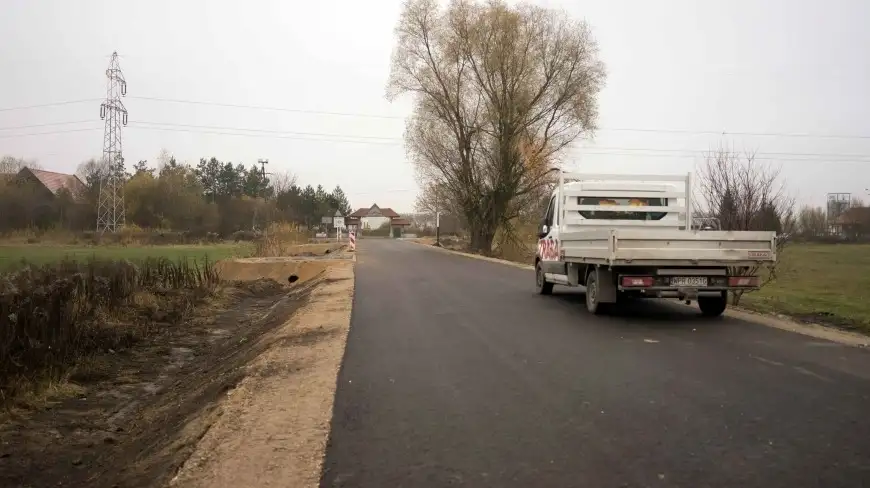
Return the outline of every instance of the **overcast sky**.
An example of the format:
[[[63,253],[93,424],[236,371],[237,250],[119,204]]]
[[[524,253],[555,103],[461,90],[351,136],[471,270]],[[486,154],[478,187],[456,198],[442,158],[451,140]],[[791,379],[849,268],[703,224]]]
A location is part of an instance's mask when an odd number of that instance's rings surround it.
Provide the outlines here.
[[[105,69],[112,51],[118,51],[128,84],[129,125],[123,131],[124,155],[129,164],[143,158],[153,162],[164,147],[180,160],[194,163],[202,156],[249,164],[266,157],[271,171],[291,171],[304,183],[343,186],[355,208],[375,203],[401,211],[412,210],[417,187],[401,141],[409,100],[390,103],[383,98],[400,0],[345,1],[251,0],[168,1],[0,0],[0,154],[35,159],[45,169],[72,173],[82,160],[101,155],[102,135],[98,98],[105,96]],[[682,172],[702,161],[696,154],[721,141],[755,151],[782,167],[792,191],[803,202],[822,204],[827,192],[847,192],[866,197],[870,181],[870,33],[870,2],[839,0],[656,0],[537,1],[563,10],[591,24],[609,75],[600,99],[600,129],[593,140],[579,142],[564,158],[587,171]],[[23,110],[7,108],[90,99],[86,102]],[[851,137],[790,137],[758,134],[796,134]],[[196,104],[157,101],[153,98],[204,102]],[[258,110],[252,106],[290,110]]]

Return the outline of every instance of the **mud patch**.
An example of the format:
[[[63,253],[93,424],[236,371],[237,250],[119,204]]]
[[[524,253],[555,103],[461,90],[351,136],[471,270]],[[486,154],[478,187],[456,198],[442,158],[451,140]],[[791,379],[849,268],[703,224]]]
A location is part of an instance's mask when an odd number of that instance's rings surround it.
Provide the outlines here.
[[[68,386],[75,394],[47,404],[39,410],[6,414],[0,425],[0,486],[21,487],[65,486],[76,487],[115,487],[163,486],[171,479],[209,429],[224,414],[219,403],[247,376],[246,366],[266,349],[269,332],[286,323],[297,309],[305,305],[317,282],[312,274],[308,283],[288,288],[271,280],[255,279],[247,283],[239,283],[225,290],[223,301],[197,311],[193,319],[130,349],[110,352],[88,359],[73,376],[74,382]],[[262,375],[290,375],[295,373],[295,366],[261,371]],[[296,367],[304,368],[304,360]]]

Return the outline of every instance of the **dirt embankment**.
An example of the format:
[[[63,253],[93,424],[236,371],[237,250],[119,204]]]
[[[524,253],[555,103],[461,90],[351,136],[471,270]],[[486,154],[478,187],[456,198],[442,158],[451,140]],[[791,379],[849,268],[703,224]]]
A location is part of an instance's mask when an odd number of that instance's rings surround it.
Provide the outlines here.
[[[126,351],[110,351],[92,359],[87,371],[57,391],[64,394],[32,411],[7,413],[0,420],[0,486],[19,487],[67,486],[74,487],[243,486],[295,486],[316,485],[327,436],[336,379],[348,328],[353,287],[353,262],[345,259],[261,259],[221,263],[224,279],[238,279],[207,306],[199,308],[190,322]]]

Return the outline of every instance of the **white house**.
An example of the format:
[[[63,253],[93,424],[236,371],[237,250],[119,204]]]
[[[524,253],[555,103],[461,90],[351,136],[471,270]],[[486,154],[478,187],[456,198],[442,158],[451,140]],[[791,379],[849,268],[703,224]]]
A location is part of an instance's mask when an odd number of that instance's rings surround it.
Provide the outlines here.
[[[400,217],[401,216],[390,208],[381,208],[374,204],[369,208],[360,209],[348,215],[348,221],[354,223],[358,221],[361,230],[373,230],[378,229],[384,225],[389,223],[391,230],[391,235],[398,237],[404,233],[404,229],[410,225],[409,221]]]

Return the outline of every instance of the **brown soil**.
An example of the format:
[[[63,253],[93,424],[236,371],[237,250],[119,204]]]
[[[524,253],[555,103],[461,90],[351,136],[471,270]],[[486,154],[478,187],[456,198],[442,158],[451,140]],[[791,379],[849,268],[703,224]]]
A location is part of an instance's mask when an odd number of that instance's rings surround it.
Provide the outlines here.
[[[316,243],[312,244],[304,244],[292,246],[288,252],[288,256],[320,256],[333,253],[342,249],[346,246],[340,243]]]
[[[305,282],[322,274],[334,261],[329,259],[313,260],[309,258],[277,257],[265,257],[261,258],[240,258],[221,261],[216,264],[216,268],[222,280],[237,281],[248,281],[263,278],[270,279],[282,283],[289,284],[289,277],[294,274],[300,282]]]
[[[87,360],[60,391],[66,394],[31,411],[6,413],[0,420],[0,487],[46,487],[50,486],[99,487],[163,486],[170,481],[209,428],[222,414],[219,403],[246,375],[245,366],[269,346],[261,340],[271,330],[284,324],[297,308],[307,303],[308,296],[320,280],[300,282],[289,288],[285,277],[280,283],[261,279],[225,288],[219,300],[197,311],[194,319],[124,351],[112,351]]]

